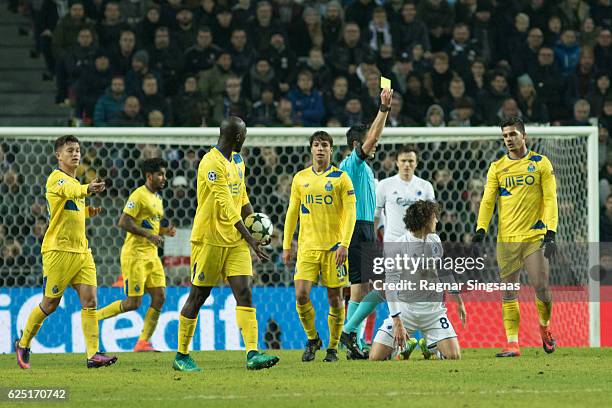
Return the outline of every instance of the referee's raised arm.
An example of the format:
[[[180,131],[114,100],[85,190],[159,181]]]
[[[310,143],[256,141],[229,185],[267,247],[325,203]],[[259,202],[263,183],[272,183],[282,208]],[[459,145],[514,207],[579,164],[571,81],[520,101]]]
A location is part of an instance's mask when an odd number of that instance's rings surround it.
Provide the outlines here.
[[[370,128],[362,145],[363,153],[367,156],[373,153],[373,152],[385,126],[391,103],[393,93],[393,89],[385,88],[381,92],[381,106]]]

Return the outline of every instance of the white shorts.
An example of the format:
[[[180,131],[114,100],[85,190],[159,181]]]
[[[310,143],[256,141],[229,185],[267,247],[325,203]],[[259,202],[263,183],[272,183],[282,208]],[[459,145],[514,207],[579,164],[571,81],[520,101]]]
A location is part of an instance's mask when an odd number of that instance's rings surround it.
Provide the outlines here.
[[[406,306],[402,305],[400,317],[405,328],[410,336],[417,331],[421,331],[425,339],[428,348],[433,348],[440,341],[451,338],[456,338],[457,336],[452,324],[446,313],[446,308],[442,306],[429,311],[417,311]],[[393,320],[390,315],[383,323],[377,332],[373,341],[392,348],[394,347],[393,326]]]

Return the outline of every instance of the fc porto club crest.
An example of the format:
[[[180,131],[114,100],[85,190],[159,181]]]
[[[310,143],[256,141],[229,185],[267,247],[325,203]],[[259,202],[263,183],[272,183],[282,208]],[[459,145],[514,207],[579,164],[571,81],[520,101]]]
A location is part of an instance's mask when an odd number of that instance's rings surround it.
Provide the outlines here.
[[[534,172],[536,169],[535,165],[532,163],[531,162],[528,166],[528,172]]]
[[[333,186],[331,182],[332,181],[328,181],[326,185],[325,186],[325,190],[327,191],[331,191],[333,190]]]

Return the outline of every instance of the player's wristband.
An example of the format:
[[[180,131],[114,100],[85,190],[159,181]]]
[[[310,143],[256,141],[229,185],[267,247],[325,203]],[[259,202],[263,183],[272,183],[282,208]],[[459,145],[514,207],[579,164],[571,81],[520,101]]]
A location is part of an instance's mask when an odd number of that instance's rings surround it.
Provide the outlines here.
[[[382,112],[385,113],[390,111],[390,106],[386,105],[381,105],[379,109],[381,113]]]

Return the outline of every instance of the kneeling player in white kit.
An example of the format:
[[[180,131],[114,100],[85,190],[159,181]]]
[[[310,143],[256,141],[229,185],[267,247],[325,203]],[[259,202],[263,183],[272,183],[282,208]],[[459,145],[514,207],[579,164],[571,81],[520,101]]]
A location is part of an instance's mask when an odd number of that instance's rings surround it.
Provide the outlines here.
[[[436,283],[441,282],[434,265],[439,265],[443,252],[441,241],[438,235],[434,233],[439,213],[439,205],[433,202],[420,200],[410,206],[405,213],[404,222],[408,231],[396,240],[397,245],[385,245],[385,257],[395,259],[397,254],[403,257],[406,253],[410,261],[385,271],[385,292],[390,312],[390,316],[384,321],[377,333],[369,356],[369,360],[386,360],[399,349],[403,358],[407,358],[418,343],[413,339],[408,340],[410,334],[420,330],[424,337],[419,344],[423,350],[426,358],[433,354],[442,359],[460,359],[460,348],[455,330],[447,315],[442,292],[419,290],[421,282]],[[462,324],[465,324],[466,313],[464,304],[459,294],[454,292]],[[398,284],[406,286],[410,281],[413,285],[399,289]],[[451,274],[447,274],[451,283],[455,281]]]

